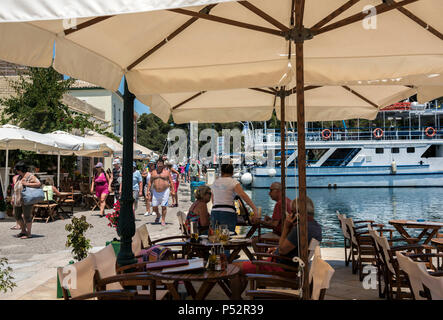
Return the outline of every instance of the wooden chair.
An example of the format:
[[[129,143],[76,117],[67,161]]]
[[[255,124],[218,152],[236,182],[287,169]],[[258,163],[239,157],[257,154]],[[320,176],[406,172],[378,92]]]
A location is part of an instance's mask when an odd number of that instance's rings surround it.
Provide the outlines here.
[[[133,273],[117,274],[115,254],[111,244],[97,253],[91,254],[85,259],[67,267],[70,272],[65,276],[62,267],[57,268],[58,275],[62,286],[63,296],[65,300],[69,300],[68,289],[72,299],[77,300],[90,299],[113,300],[123,300],[144,299],[153,300],[161,297],[165,297],[167,293],[158,295],[156,291],[155,280],[153,277],[145,273]],[[139,286],[149,286],[149,291],[145,290],[131,290],[126,287],[136,287]]]
[[[69,195],[68,195],[60,201],[59,206],[60,211],[61,209],[61,213],[67,213],[73,215],[74,213],[74,206],[75,202],[73,190],[73,188],[72,186],[70,192],[69,190]],[[68,211],[63,210],[63,207],[68,207],[71,209]]]
[[[90,192],[90,188],[89,184],[85,183],[80,183],[79,185],[80,191],[82,194],[84,204],[84,208],[89,210],[94,211],[95,209],[100,207],[100,201],[95,195]]]
[[[168,247],[171,247],[173,255],[177,258],[179,257],[184,258],[187,252],[187,244],[185,240],[190,237],[186,235],[178,235],[166,237],[154,240],[151,240],[147,227],[144,223],[143,225],[136,229],[136,233],[141,245],[141,249],[146,249],[151,247],[155,245],[160,245]],[[175,239],[179,239],[181,241],[171,242],[164,242]],[[133,248],[137,245],[133,245]]]
[[[36,220],[45,220],[45,223],[49,223],[48,222],[50,218],[53,222],[54,221],[57,214],[58,203],[50,203],[48,195],[48,191],[44,191],[46,200],[37,204],[34,204],[32,210],[33,216],[32,223]],[[65,219],[62,217],[61,215],[62,219]]]
[[[189,232],[188,234],[188,229],[186,226],[186,214],[182,211],[178,211],[177,213],[177,217],[179,222],[179,226],[180,230],[183,235],[190,236]]]
[[[412,259],[401,252],[397,252],[396,256],[401,270],[405,272],[409,281],[411,291],[415,300],[432,300],[434,299],[443,300],[443,272],[436,273],[428,271],[425,263],[413,261]]]
[[[250,290],[246,290],[246,295],[254,299],[301,299],[300,283],[292,278],[273,275],[255,274],[257,275],[248,275],[248,279],[250,283]],[[327,262],[321,259],[319,255],[315,255],[309,272],[310,294],[311,292],[310,300],[323,300],[325,296],[326,291],[329,287],[331,279],[335,271]],[[257,281],[261,284],[266,283],[266,288],[264,289],[257,288]]]

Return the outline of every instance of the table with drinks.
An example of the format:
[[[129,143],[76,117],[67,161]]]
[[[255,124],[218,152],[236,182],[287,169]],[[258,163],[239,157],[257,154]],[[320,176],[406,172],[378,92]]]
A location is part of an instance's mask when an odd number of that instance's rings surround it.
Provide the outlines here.
[[[245,253],[249,260],[253,260],[255,258],[248,248],[251,244],[251,239],[236,236],[235,233],[229,231],[227,225],[218,225],[213,231],[210,227],[208,236],[204,235],[199,235],[197,226],[193,223],[191,223],[191,235],[190,239],[187,239],[187,250],[190,256],[198,256],[203,258],[208,261],[209,268],[220,269],[220,265],[232,263],[236,258],[238,254],[242,251]],[[224,254],[229,251],[229,255]]]

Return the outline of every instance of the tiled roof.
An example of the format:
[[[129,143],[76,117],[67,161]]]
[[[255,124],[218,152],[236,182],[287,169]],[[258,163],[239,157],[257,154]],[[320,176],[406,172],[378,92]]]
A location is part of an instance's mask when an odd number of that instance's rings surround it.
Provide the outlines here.
[[[95,88],[101,88],[101,87],[91,83],[81,80],[77,80],[71,85],[71,89],[78,89]]]

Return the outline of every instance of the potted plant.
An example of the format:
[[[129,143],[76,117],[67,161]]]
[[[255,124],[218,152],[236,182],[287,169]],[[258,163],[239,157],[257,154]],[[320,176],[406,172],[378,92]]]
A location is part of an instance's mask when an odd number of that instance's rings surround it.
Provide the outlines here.
[[[86,221],[86,217],[82,215],[80,218],[73,217],[71,224],[67,224],[65,227],[65,230],[71,232],[67,237],[66,247],[72,247],[72,253],[75,260],[80,261],[85,258],[86,258],[88,254],[88,250],[92,248],[90,244],[90,240],[85,237],[85,232],[90,228],[94,227]]]
[[[114,211],[111,213],[107,213],[106,217],[109,221],[108,226],[114,228],[119,236],[120,236],[118,232],[118,224],[120,212],[120,202],[116,201],[113,208]],[[115,252],[116,255],[118,255],[120,248],[120,240],[116,238],[115,237],[112,241],[108,241],[106,242],[106,246],[110,244],[111,243]]]
[[[66,247],[71,247],[72,249],[73,258],[77,261],[81,261],[88,256],[88,250],[92,248],[90,244],[90,240],[85,237],[85,232],[89,229],[94,227],[86,221],[86,217],[82,215],[80,218],[74,217],[72,219],[71,224],[67,224],[64,229],[69,232],[70,232],[67,237]],[[63,297],[58,275],[57,276],[57,298],[61,298]],[[73,264],[75,262],[70,260],[69,264]]]
[[[8,289],[9,290],[12,291],[14,287],[18,286],[13,282],[14,278],[11,274],[12,273],[12,269],[8,264],[8,259],[4,257],[5,258],[0,258],[0,292],[6,293]]]

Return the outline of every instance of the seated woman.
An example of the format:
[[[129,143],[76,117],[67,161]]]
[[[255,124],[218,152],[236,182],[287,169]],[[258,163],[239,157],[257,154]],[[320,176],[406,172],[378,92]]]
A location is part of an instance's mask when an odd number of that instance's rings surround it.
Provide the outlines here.
[[[186,218],[186,224],[189,230],[190,226],[190,223],[196,221],[198,222],[199,230],[199,235],[207,235],[209,227],[209,215],[207,207],[207,203],[211,200],[211,195],[212,195],[210,187],[206,186],[199,186],[195,193],[196,200],[191,206],[189,210],[188,214]]]
[[[54,196],[54,192],[57,196],[61,194],[60,193],[56,187],[54,186],[54,182],[52,178],[51,177],[47,177],[44,183],[43,190],[45,194],[45,201],[49,201],[51,203],[55,203]]]

